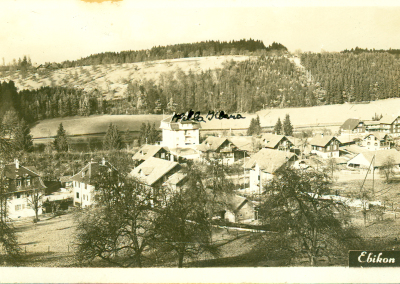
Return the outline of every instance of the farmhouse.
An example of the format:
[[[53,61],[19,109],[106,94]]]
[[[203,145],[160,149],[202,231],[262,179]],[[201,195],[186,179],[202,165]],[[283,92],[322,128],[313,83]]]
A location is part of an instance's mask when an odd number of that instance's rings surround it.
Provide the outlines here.
[[[22,166],[16,158],[13,163],[4,166],[4,175],[6,180],[6,184],[8,188],[6,194],[8,201],[8,214],[11,219],[22,217],[35,216],[35,212],[31,205],[34,200],[38,197],[41,199],[37,201],[40,205],[40,207],[37,213],[42,214],[42,206],[41,208],[42,196],[44,196],[46,187],[43,182],[36,168],[32,166]]]
[[[363,138],[362,142],[362,146],[371,151],[384,150],[390,149],[393,142],[391,141],[393,141],[389,134],[376,132],[367,135]]]
[[[315,137],[308,142],[311,146],[311,153],[313,153],[323,158],[335,157],[339,157],[339,148],[340,142],[336,137],[332,136],[317,136],[319,137]]]
[[[100,163],[92,161],[87,164],[81,171],[74,175],[71,179],[73,183],[73,205],[78,206],[82,208],[90,206],[93,204],[95,186],[94,185],[95,179],[105,172],[110,174],[118,172],[112,165],[103,158]]]
[[[396,115],[388,115],[383,117],[379,120],[381,131],[387,133],[400,133],[400,117]]]
[[[220,212],[221,218],[229,222],[236,223],[250,223],[256,219],[256,215],[255,204],[250,200],[248,198],[233,194],[230,194],[225,202],[223,202],[226,206],[226,208]]]
[[[364,122],[358,119],[354,118],[348,118],[340,127],[341,134],[342,133],[348,134],[357,133],[364,133],[365,131],[365,126]]]
[[[286,136],[282,135],[278,135],[270,133],[266,133],[262,135],[261,140],[262,146],[269,149],[272,149],[284,151],[290,151],[293,147],[294,145]]]
[[[193,147],[199,144],[199,135],[200,123],[193,121],[184,121],[181,119],[173,119],[173,116],[171,116],[162,120],[160,126],[162,130],[162,139],[161,146],[165,146],[169,148],[182,148]]]
[[[155,191],[163,186],[169,186],[176,190],[183,184],[184,178],[181,174],[177,174],[181,168],[180,164],[177,162],[170,161],[153,157],[151,157],[145,161],[137,167],[130,172],[129,177],[138,179],[141,185],[153,189],[153,197],[156,198],[158,193],[159,192]]]
[[[173,159],[167,147],[165,147],[157,145],[151,145],[145,144],[135,154],[132,158],[134,161],[136,166],[140,165],[140,164],[146,160],[151,157],[154,157],[167,160]]]
[[[262,188],[262,185],[273,178],[276,171],[288,164],[292,164],[298,157],[293,153],[282,151],[263,148],[257,153],[250,157],[250,158],[245,164],[246,169],[250,170],[250,191],[256,192]]]
[[[398,170],[400,163],[400,152],[394,149],[390,149],[388,150],[369,151],[360,153],[352,159],[347,162],[347,166],[353,168],[361,168],[365,169],[369,168],[372,164],[375,169],[381,168],[387,161],[391,160]]]
[[[218,137],[214,137],[210,136],[200,145],[197,146],[197,149],[200,153],[200,159],[205,160],[209,158],[221,159],[223,164],[232,164],[236,161],[244,157],[245,153],[237,147],[227,138]]]
[[[230,136],[229,139],[239,150],[243,151],[246,156],[252,154],[257,153],[261,148],[261,144],[258,138],[251,136]]]

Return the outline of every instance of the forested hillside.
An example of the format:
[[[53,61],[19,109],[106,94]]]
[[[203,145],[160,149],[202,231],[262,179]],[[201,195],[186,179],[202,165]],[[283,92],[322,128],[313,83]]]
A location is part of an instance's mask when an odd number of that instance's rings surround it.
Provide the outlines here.
[[[171,45],[154,47],[149,50],[128,51],[116,52],[107,52],[93,55],[74,61],[65,61],[61,63],[61,67],[71,67],[92,65],[105,64],[112,64],[129,63],[167,59],[171,59],[193,57],[218,56],[221,55],[261,55],[273,50],[280,51],[287,51],[287,48],[281,44],[275,42],[267,48],[262,41],[250,39],[249,40],[243,39],[238,41],[233,40],[228,42],[222,41],[208,41],[193,43]]]
[[[179,112],[185,112],[191,109],[204,112],[211,110],[223,110],[227,112],[254,112],[266,107],[305,106],[318,105],[324,93],[320,88],[308,82],[306,76],[292,63],[285,57],[261,57],[240,62],[230,61],[224,63],[222,68],[195,73],[189,70],[186,74],[183,70],[161,74],[157,82],[146,78],[129,82],[124,97],[116,100],[105,100],[103,94],[97,90],[86,92],[80,89],[60,87],[45,87],[35,90],[24,90],[17,92],[13,82],[3,84],[6,89],[12,89],[12,105],[26,121],[33,121],[50,118],[79,115],[102,114],[151,114]],[[10,96],[2,96],[9,102]]]
[[[357,53],[347,52],[345,53],[304,53],[301,57],[301,62],[307,70],[311,72],[315,82],[319,82],[326,93],[322,101],[326,104],[340,104],[346,102],[351,102],[372,101],[380,99],[400,97],[400,61],[397,56],[389,53],[371,52],[361,52]]]

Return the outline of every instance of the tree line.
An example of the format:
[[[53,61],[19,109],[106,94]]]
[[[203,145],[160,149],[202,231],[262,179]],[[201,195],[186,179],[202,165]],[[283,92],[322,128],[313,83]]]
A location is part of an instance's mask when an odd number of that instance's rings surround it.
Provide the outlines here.
[[[196,74],[190,70],[187,74],[181,70],[160,75],[159,81],[149,80],[135,81],[128,83],[125,99],[106,101],[98,90],[88,93],[78,89],[59,87],[45,87],[35,90],[27,90],[17,91],[13,81],[2,82],[0,92],[0,102],[5,105],[11,106],[19,113],[20,117],[32,122],[44,119],[80,115],[103,114],[137,114],[185,112],[192,108],[193,110],[205,112],[218,109],[228,112],[254,112],[266,107],[305,106],[311,106],[320,104],[319,98],[322,91],[317,85],[308,83],[305,75],[301,72],[285,57],[267,57],[263,56],[253,60],[248,60],[241,62],[230,61],[225,63],[223,67],[213,71],[209,70]]]
[[[193,43],[179,44],[163,46],[154,46],[153,48],[145,50],[114,52],[107,52],[91,55],[87,57],[72,61],[65,61],[60,64],[63,68],[82,66],[105,64],[116,64],[140,62],[167,59],[172,59],[192,57],[219,56],[220,55],[261,55],[271,51],[278,51],[287,52],[287,48],[281,44],[274,42],[267,47],[264,44],[261,40],[246,39],[242,39],[237,41],[233,40],[228,42],[226,41],[205,41]]]
[[[396,98],[400,96],[400,59],[396,56],[392,54],[371,52],[353,53],[303,53],[301,57],[301,62],[310,73],[314,79],[324,90],[321,100],[324,104],[341,104],[345,102],[354,102],[371,101],[390,98]]]

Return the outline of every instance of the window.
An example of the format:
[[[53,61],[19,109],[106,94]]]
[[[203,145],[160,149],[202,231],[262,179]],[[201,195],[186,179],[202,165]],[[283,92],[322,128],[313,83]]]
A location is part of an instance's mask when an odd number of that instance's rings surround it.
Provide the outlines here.
[[[83,195],[83,199],[84,201],[86,197],[84,193]]]
[[[368,142],[367,145],[370,145],[370,142]]]
[[[378,143],[374,143],[375,146],[378,146]]]
[[[21,193],[17,193],[17,195],[16,193],[17,199],[21,198]]]
[[[29,178],[27,179],[26,180],[26,186],[30,186],[31,184],[31,182]]]
[[[22,210],[22,205],[15,205],[15,211],[19,211]]]
[[[79,192],[76,192],[76,198],[79,199]]]
[[[17,180],[17,187],[21,187],[22,183],[22,181],[21,180]]]

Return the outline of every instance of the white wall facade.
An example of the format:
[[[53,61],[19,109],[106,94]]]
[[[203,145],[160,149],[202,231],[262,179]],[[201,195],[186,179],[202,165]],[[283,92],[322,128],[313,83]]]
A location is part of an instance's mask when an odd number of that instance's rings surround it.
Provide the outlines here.
[[[74,181],[73,182],[73,205],[76,206],[80,206],[83,208],[90,206],[93,204],[93,198],[94,186],[82,182]]]
[[[8,202],[8,212],[9,218],[14,219],[16,219],[26,217],[34,217],[35,215],[35,211],[30,205],[30,204],[27,199],[28,199],[27,194],[26,192],[22,192],[18,193],[14,193],[9,197]],[[43,213],[41,205],[37,213],[40,215]]]
[[[258,164],[256,164],[254,169],[250,169],[250,190],[255,193],[258,193],[260,190],[260,181],[261,183],[261,192],[263,191],[263,187],[269,180],[273,179],[274,175],[270,173],[267,173],[263,171],[260,171]]]

